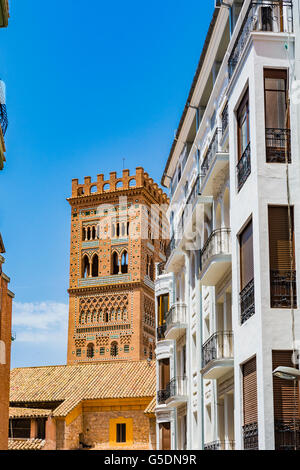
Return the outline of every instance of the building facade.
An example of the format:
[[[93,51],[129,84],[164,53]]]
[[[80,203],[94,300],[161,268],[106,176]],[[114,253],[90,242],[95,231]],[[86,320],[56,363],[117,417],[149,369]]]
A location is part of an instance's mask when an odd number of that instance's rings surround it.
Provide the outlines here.
[[[87,362],[152,359],[155,347],[155,314],[154,293],[155,263],[165,261],[166,239],[168,235],[168,225],[166,217],[168,198],[142,168],[136,168],[136,175],[130,175],[129,170],[123,170],[122,177],[118,178],[115,172],[110,173],[110,179],[105,181],[103,175],[98,176],[97,182],[92,182],[90,177],[86,177],[83,184],[78,184],[78,180],[73,180],[72,189],[72,197],[68,199],[71,206],[71,237],[69,306],[68,364]]]
[[[0,233],[0,449],[7,449],[8,437],[9,395],[10,356],[11,344],[11,324],[12,302],[13,295],[8,288],[10,280],[8,276],[2,271],[2,266],[5,261],[3,257],[5,250],[2,238]],[[0,171],[4,169],[5,161],[5,143],[4,138],[7,127],[7,118],[5,94],[5,85],[3,81],[0,81]],[[9,9],[7,0],[0,0],[0,28],[8,26]]]
[[[9,422],[9,450],[76,450],[80,449],[107,450],[150,450],[156,448],[155,418],[154,410],[155,378],[155,363],[147,360],[142,361],[111,361],[107,363],[21,368],[11,370],[11,384]]]
[[[273,371],[279,366],[298,367],[297,353],[300,339],[299,301],[300,235],[299,81],[299,4],[294,1],[232,1],[228,0],[215,9],[190,92],[162,178],[162,184],[170,189],[170,244],[167,251],[167,262],[157,267],[159,274],[156,281],[157,371],[157,440],[159,449],[300,449],[299,383],[274,377]]]

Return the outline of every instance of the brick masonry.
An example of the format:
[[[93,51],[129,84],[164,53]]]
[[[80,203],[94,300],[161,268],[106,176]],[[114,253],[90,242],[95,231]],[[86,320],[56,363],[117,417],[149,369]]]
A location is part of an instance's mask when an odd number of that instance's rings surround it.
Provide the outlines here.
[[[168,232],[168,224],[165,213],[169,202],[167,197],[142,168],[136,168],[136,175],[130,175],[129,170],[124,170],[120,179],[115,172],[110,173],[110,179],[105,181],[103,175],[98,175],[97,181],[93,183],[90,177],[84,177],[84,184],[79,184],[77,179],[72,181],[72,196],[68,200],[71,206],[71,235],[69,305],[68,364],[117,360],[141,360],[153,356],[155,348],[155,320],[154,287],[155,263],[164,261]],[[128,269],[120,267],[126,251]],[[114,274],[114,255],[120,262]]]

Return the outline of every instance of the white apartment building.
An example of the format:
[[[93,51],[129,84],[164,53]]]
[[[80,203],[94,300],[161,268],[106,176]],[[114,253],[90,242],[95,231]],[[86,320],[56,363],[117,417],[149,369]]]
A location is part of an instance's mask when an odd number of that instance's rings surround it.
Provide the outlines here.
[[[299,96],[300,65],[299,0],[253,1],[226,0],[217,3],[200,59],[162,178],[162,185],[170,189],[170,244],[166,265],[157,265],[156,299],[157,343],[156,350],[157,372],[157,440],[159,449],[225,449],[300,449],[300,433],[299,382],[279,378],[272,373],[278,366],[298,367],[293,351],[299,345],[300,337],[300,172],[299,131],[300,127]]]

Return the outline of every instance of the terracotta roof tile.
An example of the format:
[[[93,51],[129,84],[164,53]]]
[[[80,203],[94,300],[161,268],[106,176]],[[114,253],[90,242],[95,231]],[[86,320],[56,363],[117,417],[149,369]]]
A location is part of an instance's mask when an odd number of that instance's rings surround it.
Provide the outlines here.
[[[45,440],[35,439],[9,439],[8,444],[8,449],[11,450],[41,450],[45,445]]]
[[[155,413],[156,403],[156,397],[154,397],[147,407],[144,412],[146,414],[153,414]]]
[[[39,418],[48,417],[52,412],[51,410],[43,409],[22,408],[10,407],[9,410],[9,417],[12,418]]]
[[[140,397],[154,397],[156,384],[156,371],[154,362],[142,361],[120,361],[95,364],[86,364],[67,366],[54,366],[14,369],[11,373],[10,402],[14,404],[48,402],[62,402],[54,411],[54,416],[65,416],[83,400]]]

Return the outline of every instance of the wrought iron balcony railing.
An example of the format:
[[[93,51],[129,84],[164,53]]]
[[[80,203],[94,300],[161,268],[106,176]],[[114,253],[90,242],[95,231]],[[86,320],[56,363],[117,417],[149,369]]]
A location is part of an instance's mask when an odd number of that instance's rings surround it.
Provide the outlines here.
[[[157,338],[158,340],[162,340],[165,339],[165,334],[167,325],[166,324],[166,323],[162,325],[157,328]]]
[[[275,450],[300,450],[300,419],[296,418],[297,419],[293,419],[281,421],[275,420],[274,426],[275,428]]]
[[[186,304],[182,303],[175,303],[170,309],[167,314],[166,317],[166,325],[168,329],[171,325],[178,324],[182,324],[186,323],[187,318],[187,308]]]
[[[167,390],[169,394],[168,398],[181,397],[186,396],[187,394],[187,379],[184,375],[184,377],[177,377],[173,378],[167,386]]]
[[[206,176],[211,166],[213,160],[216,154],[219,150],[219,140],[222,130],[223,129],[217,128],[213,136],[202,164],[201,167],[201,172],[202,180]]]
[[[291,133],[289,129],[270,128],[266,128],[266,161],[269,163],[285,163],[287,158],[288,163],[291,163]]]
[[[210,443],[206,443],[204,446],[204,450],[214,451],[223,450],[234,450],[235,448],[235,441],[222,441],[218,440]]]
[[[243,426],[244,451],[245,450],[259,450],[258,439],[258,424],[259,423],[255,422],[254,423],[248,424]]]
[[[244,151],[242,156],[237,165],[237,173],[238,191],[242,190],[241,189],[245,183],[251,172],[251,152],[250,141],[249,143],[245,150]]]
[[[157,393],[157,401],[159,405],[164,404],[166,401],[170,396],[170,392],[168,388],[160,390]]]
[[[204,368],[211,362],[216,360],[225,359],[233,359],[233,331],[225,331],[223,332],[218,332],[212,335],[205,343],[202,348],[202,368]]]
[[[228,127],[229,121],[228,104],[229,103],[227,103],[224,108],[222,114],[222,136],[224,135]]]
[[[240,300],[241,320],[241,324],[245,323],[249,318],[255,314],[255,296],[254,283],[254,279],[249,282],[241,292],[240,295]]]
[[[201,262],[202,268],[207,264],[212,257],[216,255],[227,254],[231,254],[231,230],[227,228],[221,228],[212,232],[210,236],[206,242],[201,252]]]
[[[234,46],[228,61],[229,77],[231,78],[239,62],[251,33],[255,31],[272,32],[278,33],[283,32],[293,32],[293,9],[291,0],[281,0],[269,1],[259,0],[251,2],[248,9],[238,35]]]
[[[270,270],[271,296],[271,308],[297,308],[297,292],[296,275],[296,271],[280,272],[282,271]]]

